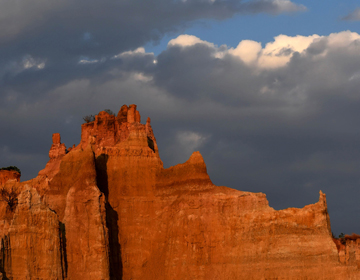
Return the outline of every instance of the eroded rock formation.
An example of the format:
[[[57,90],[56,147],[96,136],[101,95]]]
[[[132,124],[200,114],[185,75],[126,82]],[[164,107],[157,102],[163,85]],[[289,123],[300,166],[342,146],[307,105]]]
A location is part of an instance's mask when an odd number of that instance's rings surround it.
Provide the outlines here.
[[[0,200],[0,236],[2,240],[0,270],[7,279],[86,279],[163,280],[206,279],[360,279],[359,264],[359,251],[360,239],[347,238],[345,243],[333,242],[325,195],[320,191],[319,201],[301,209],[291,208],[277,211],[270,207],[264,194],[245,192],[213,185],[207,173],[204,161],[199,152],[194,152],[187,162],[165,169],[159,155],[155,137],[148,117],[145,125],[140,123],[141,117],[135,105],[123,105],[116,116],[103,111],[98,114],[93,122],[83,124],[80,145],[68,149],[61,143],[60,134],[54,134],[48,163],[35,179],[23,182],[11,177],[0,176],[0,186],[14,190],[19,195],[16,206],[11,209],[5,200]]]
[[[6,276],[10,279],[62,279],[61,251],[61,245],[59,231],[59,222],[56,213],[44,205],[41,201],[36,189],[26,185],[19,196],[16,210],[7,235],[8,243],[9,262],[6,268]]]
[[[360,269],[360,235],[356,234],[351,234],[353,235],[345,235],[343,238],[333,239],[336,245],[339,252],[339,258],[340,262],[347,265],[351,265],[356,266]]]

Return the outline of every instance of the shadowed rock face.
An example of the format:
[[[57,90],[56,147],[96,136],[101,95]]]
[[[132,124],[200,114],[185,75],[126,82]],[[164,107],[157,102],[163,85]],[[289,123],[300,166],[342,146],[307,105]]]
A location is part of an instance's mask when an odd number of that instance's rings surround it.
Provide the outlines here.
[[[0,236],[2,240],[0,270],[8,279],[113,279],[117,280],[204,279],[359,279],[358,260],[360,238],[348,238],[345,245],[332,240],[330,223],[325,196],[320,190],[319,202],[300,209],[293,208],[277,211],[269,206],[265,194],[245,192],[213,185],[206,171],[206,166],[200,153],[195,151],[187,162],[165,169],[159,156],[156,140],[148,117],[145,125],[140,123],[141,117],[135,105],[123,105],[116,117],[105,112],[100,112],[93,122],[83,124],[80,145],[67,150],[58,133],[53,135],[53,143],[49,153],[50,161],[36,178],[26,182],[4,179],[0,182],[0,186],[14,189],[19,196],[16,210],[11,210],[4,200],[0,201]]]

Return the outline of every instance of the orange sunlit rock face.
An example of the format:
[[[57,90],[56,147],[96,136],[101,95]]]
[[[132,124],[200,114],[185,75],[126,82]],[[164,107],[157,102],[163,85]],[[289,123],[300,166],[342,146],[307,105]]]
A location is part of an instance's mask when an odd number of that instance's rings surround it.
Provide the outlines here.
[[[6,277],[13,279],[62,279],[63,275],[61,261],[61,245],[59,231],[59,222],[56,213],[52,211],[41,202],[40,197],[35,188],[26,185],[18,198],[18,204],[10,227],[7,235],[5,239],[8,243],[8,258],[5,259],[6,267]]]
[[[338,239],[334,239],[334,241],[337,247],[339,254],[339,258],[340,262],[348,266],[350,265],[353,266],[357,266],[358,269],[360,269],[360,235],[356,234],[351,234],[353,235],[345,235],[344,238]]]
[[[98,114],[93,122],[83,124],[80,145],[67,149],[61,142],[60,134],[54,134],[49,154],[50,160],[36,178],[25,182],[3,179],[0,183],[1,187],[14,190],[19,199],[13,209],[4,200],[0,200],[0,236],[3,242],[0,269],[8,279],[55,279],[168,280],[290,279],[360,279],[359,266],[359,239],[354,235],[340,241],[332,238],[325,194],[320,191],[319,201],[301,209],[291,208],[277,211],[270,207],[265,194],[240,191],[212,184],[201,154],[195,151],[185,163],[165,169],[159,155],[157,143],[149,118],[143,125],[136,105],[123,105],[116,116],[103,111]]]
[[[20,176],[21,176],[19,172],[10,170],[0,170],[0,186],[4,185],[7,181],[12,180],[17,181],[15,182],[20,182]]]

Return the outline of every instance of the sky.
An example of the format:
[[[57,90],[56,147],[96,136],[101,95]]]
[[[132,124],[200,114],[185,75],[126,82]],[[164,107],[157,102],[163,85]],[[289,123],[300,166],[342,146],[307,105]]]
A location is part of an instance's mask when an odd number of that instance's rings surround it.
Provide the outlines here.
[[[150,117],[159,148],[160,155],[166,167],[185,162],[194,151],[200,151],[207,165],[209,175],[214,184],[246,191],[265,193],[272,208],[302,207],[318,201],[320,189],[326,193],[333,234],[360,232],[359,216],[360,212],[360,104],[360,4],[353,0],[306,1],[272,0],[56,0],[1,0],[0,8],[0,167],[15,165],[22,170],[22,180],[32,179],[47,164],[52,133],[60,133],[66,147],[79,144],[83,117],[107,109],[117,112],[123,104],[137,104],[144,123]]]

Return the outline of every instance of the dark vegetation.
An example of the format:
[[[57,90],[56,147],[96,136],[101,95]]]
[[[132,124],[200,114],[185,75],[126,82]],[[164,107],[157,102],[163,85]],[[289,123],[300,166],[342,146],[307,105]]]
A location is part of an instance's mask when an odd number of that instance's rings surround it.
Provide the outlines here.
[[[84,116],[83,119],[86,123],[89,123],[94,121],[95,120],[95,116],[91,115],[86,115],[88,116]]]
[[[342,244],[345,244],[346,242],[344,233],[341,233],[338,237],[338,238]]]
[[[2,167],[0,170],[17,171],[15,172],[18,172],[20,175],[21,173],[21,172],[19,168],[15,166],[9,166],[7,167]]]
[[[111,115],[114,115],[115,117],[115,114],[112,110],[108,109],[104,109],[106,110],[102,110],[104,111]]]
[[[83,119],[86,123],[89,123],[94,121],[95,120],[95,116],[93,115],[86,115],[88,116],[84,116]],[[112,110],[108,109],[104,109],[106,110],[102,110],[111,115],[113,115],[115,116],[115,114]]]
[[[8,205],[8,207],[10,210],[11,211],[15,210],[17,203],[18,203],[17,194],[15,190],[13,188],[7,189],[3,186],[0,190],[0,199],[1,201],[5,201]]]

